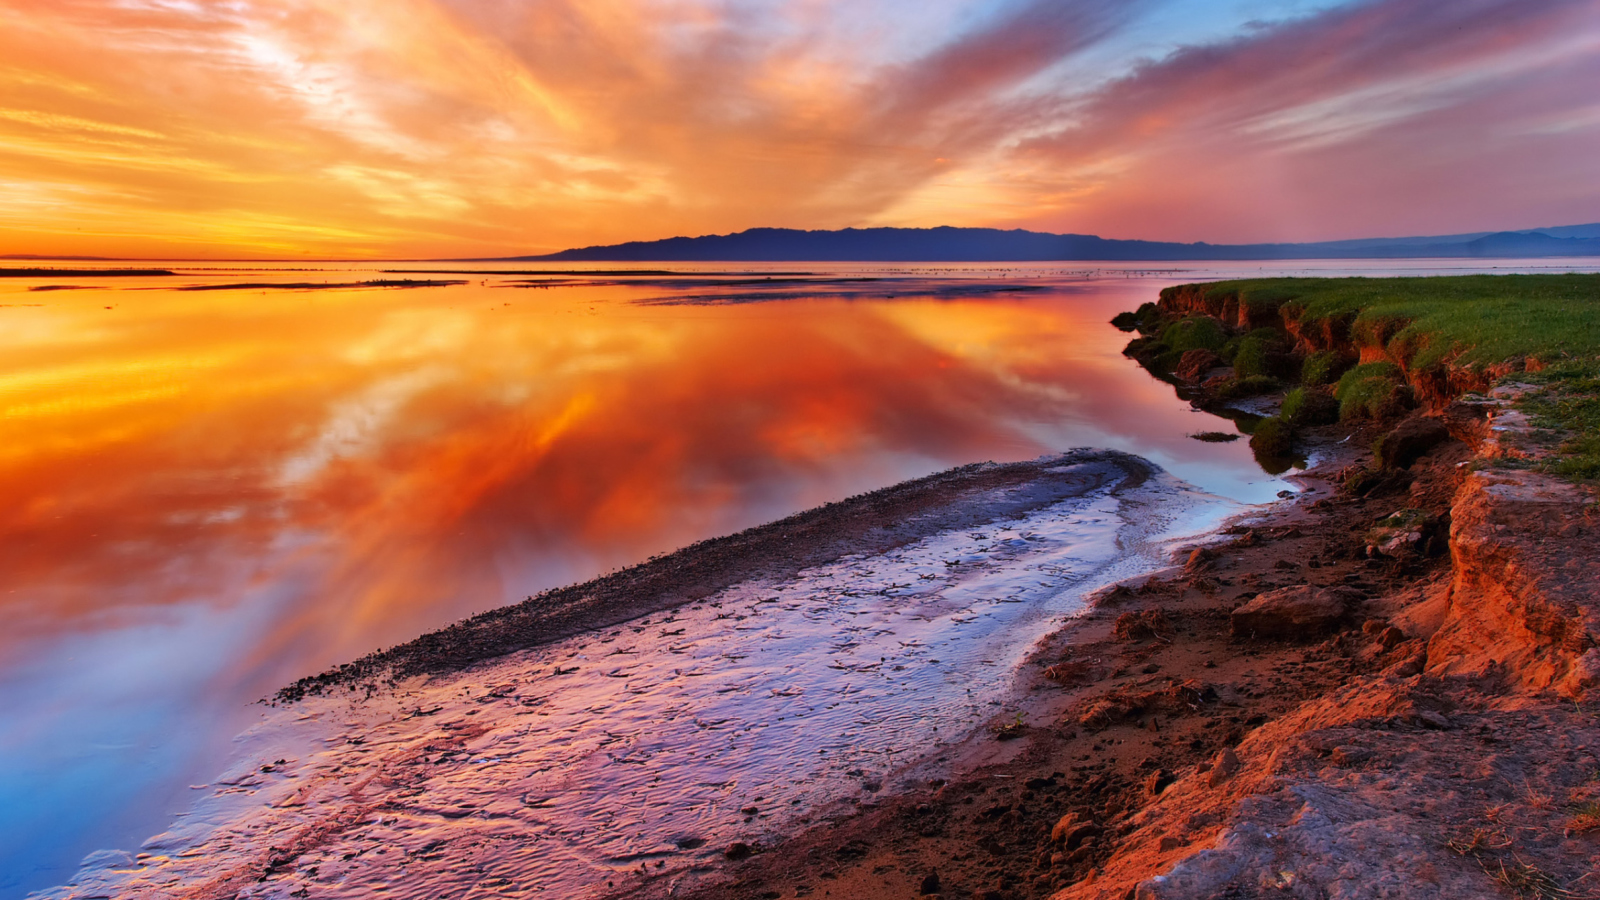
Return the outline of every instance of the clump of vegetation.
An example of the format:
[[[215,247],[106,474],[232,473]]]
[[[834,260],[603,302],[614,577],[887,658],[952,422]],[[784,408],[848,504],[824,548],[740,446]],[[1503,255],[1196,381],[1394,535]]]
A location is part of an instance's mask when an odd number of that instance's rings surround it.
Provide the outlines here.
[[[1566,828],[1574,834],[1586,834],[1600,830],[1600,802],[1591,801],[1579,805],[1573,809]]]
[[[1112,318],[1111,324],[1115,327],[1124,332],[1134,332],[1137,328],[1139,319],[1136,312],[1125,311]]]
[[[1218,386],[1213,393],[1216,398],[1223,401],[1239,399],[1273,392],[1281,386],[1275,378],[1257,375],[1244,378],[1234,378]]]
[[[1225,401],[1273,389],[1250,379],[1298,376],[1306,388],[1336,383],[1341,419],[1396,416],[1415,406],[1415,399],[1396,369],[1351,368],[1347,340],[1370,356],[1382,355],[1422,378],[1444,366],[1484,369],[1503,366],[1514,372],[1528,364],[1520,379],[1543,382],[1544,389],[1518,402],[1537,426],[1566,434],[1559,457],[1540,466],[1574,479],[1600,480],[1600,302],[1600,274],[1550,274],[1372,278],[1296,278],[1256,279],[1177,286],[1163,290],[1163,299],[1198,296],[1198,307],[1223,320],[1254,328],[1291,322],[1295,333],[1313,336],[1317,345],[1342,348],[1311,355],[1293,372],[1275,370],[1269,342],[1250,347],[1253,332],[1211,348],[1234,364],[1239,381],[1217,399]],[[1132,316],[1143,334],[1153,334],[1160,321],[1159,308],[1148,303]]]
[[[1339,403],[1339,420],[1344,421],[1366,418],[1380,419],[1400,414],[1413,406],[1411,393],[1398,366],[1389,362],[1374,362],[1356,366],[1345,373],[1338,382],[1333,394]]]
[[[1521,406],[1531,415],[1533,427],[1556,429],[1569,436],[1559,446],[1561,457],[1550,466],[1556,473],[1573,479],[1600,480],[1600,364],[1569,362],[1546,370],[1528,379],[1543,384],[1543,389],[1526,399]]]
[[[1268,328],[1254,330],[1236,339],[1227,349],[1231,351],[1231,358],[1228,352],[1223,353],[1225,359],[1230,359],[1239,377],[1293,375],[1288,345],[1276,330]]]
[[[1290,391],[1286,396],[1281,407],[1281,415],[1292,424],[1298,426],[1313,426],[1331,424],[1339,420],[1340,403],[1327,391],[1314,387],[1310,388],[1299,387]]]
[[[1239,439],[1240,435],[1236,433],[1231,433],[1216,431],[1206,431],[1189,435],[1190,438],[1204,442],[1215,443],[1231,442]]]
[[[1301,380],[1303,384],[1311,386],[1321,386],[1335,383],[1349,367],[1349,361],[1339,353],[1332,351],[1324,351],[1310,355],[1304,361],[1301,372]]]
[[[1293,426],[1280,415],[1263,419],[1257,424],[1250,440],[1250,445],[1255,454],[1260,457],[1281,458],[1289,456],[1292,452],[1293,434]]]
[[[1195,316],[1181,319],[1168,325],[1160,331],[1160,340],[1177,351],[1186,351],[1194,349],[1206,349],[1219,352],[1227,342],[1227,335],[1220,322],[1214,318],[1203,316]]]
[[[1147,335],[1155,333],[1158,329],[1162,316],[1156,303],[1146,302],[1133,312],[1124,312],[1114,317],[1111,324],[1124,332],[1138,331]]]

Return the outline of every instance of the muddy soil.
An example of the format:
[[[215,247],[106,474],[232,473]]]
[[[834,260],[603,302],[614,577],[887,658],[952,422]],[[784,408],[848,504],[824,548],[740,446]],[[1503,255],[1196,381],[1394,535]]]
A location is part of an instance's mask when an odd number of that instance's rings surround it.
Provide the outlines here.
[[[828,822],[774,846],[734,849],[710,884],[685,892],[682,885],[654,884],[628,897],[688,896],[704,900],[807,897],[857,898],[1328,897],[1600,897],[1600,703],[1517,689],[1515,675],[1485,665],[1470,676],[1430,676],[1427,643],[1447,618],[1453,565],[1447,542],[1450,514],[1474,451],[1452,439],[1359,497],[1340,482],[1366,467],[1376,425],[1355,434],[1332,426],[1310,436],[1325,462],[1304,474],[1305,494],[1228,528],[1223,541],[1196,548],[1183,568],[1102,594],[1092,611],[1043,642],[1023,671],[1017,722],[1001,722],[928,761],[911,791],[836,813]],[[1301,584],[1349,604],[1343,618],[1269,636],[1241,632],[1232,613],[1255,598]],[[1385,520],[1402,507],[1428,524],[1406,548],[1379,552]],[[1594,565],[1593,547],[1573,547],[1582,564]]]

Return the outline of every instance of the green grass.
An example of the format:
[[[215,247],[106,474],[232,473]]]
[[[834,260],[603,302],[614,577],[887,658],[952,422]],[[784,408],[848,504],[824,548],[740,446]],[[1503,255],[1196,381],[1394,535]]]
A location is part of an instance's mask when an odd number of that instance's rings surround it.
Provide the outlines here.
[[[1374,362],[1356,366],[1342,375],[1333,393],[1339,404],[1339,420],[1344,421],[1367,418],[1386,418],[1404,411],[1409,405],[1409,388],[1405,385],[1403,374],[1397,365],[1389,362]]]
[[[1302,383],[1313,386],[1334,384],[1349,366],[1347,360],[1335,351],[1322,351],[1308,356],[1303,363],[1301,375]]]
[[[1244,378],[1235,378],[1219,386],[1214,392],[1217,399],[1227,401],[1269,393],[1278,389],[1280,385],[1278,381],[1268,376],[1251,376]]]
[[[1250,446],[1258,457],[1286,457],[1292,452],[1293,428],[1284,418],[1275,416],[1264,419],[1258,423],[1250,439]]]
[[[1348,320],[1354,333],[1365,339],[1379,339],[1392,350],[1410,350],[1402,356],[1413,369],[1447,361],[1485,365],[1531,356],[1547,359],[1600,357],[1600,274],[1489,276],[1485,275],[1399,278],[1303,278],[1261,279],[1212,283],[1202,286],[1207,296],[1236,295],[1244,306],[1261,307],[1278,304],[1286,315],[1308,323]]]
[[[1281,352],[1287,348],[1280,334],[1272,329],[1256,329],[1237,339],[1230,357],[1238,377],[1263,376],[1272,376],[1278,374],[1273,368],[1271,355],[1274,351]]]
[[[1542,384],[1544,389],[1521,404],[1539,426],[1561,433],[1561,456],[1549,467],[1558,474],[1581,480],[1600,480],[1600,274],[1555,274],[1547,275],[1484,275],[1398,278],[1256,279],[1177,287],[1171,291],[1200,289],[1209,300],[1233,299],[1245,310],[1279,309],[1286,319],[1296,320],[1302,333],[1348,334],[1360,347],[1380,347],[1415,373],[1444,365],[1484,368],[1534,359],[1548,366],[1543,372],[1519,374],[1517,378]],[[1360,367],[1340,374],[1341,361],[1319,353],[1307,359],[1301,372],[1307,384],[1332,382],[1337,375],[1342,419],[1395,413],[1410,401],[1396,385],[1397,370]]]
[[[1222,350],[1228,339],[1219,322],[1214,319],[1206,317],[1189,317],[1173,323],[1162,329],[1159,339],[1179,354],[1193,349]]]
[[[1526,380],[1542,384],[1542,390],[1526,399],[1520,406],[1531,416],[1533,427],[1554,429],[1567,435],[1559,446],[1560,456],[1551,468],[1558,474],[1578,480],[1600,480],[1600,370],[1600,365],[1569,362],[1526,376]]]
[[[1311,426],[1331,424],[1338,421],[1340,408],[1338,401],[1323,390],[1316,388],[1297,387],[1288,392],[1281,406],[1281,415],[1292,424],[1298,426]]]

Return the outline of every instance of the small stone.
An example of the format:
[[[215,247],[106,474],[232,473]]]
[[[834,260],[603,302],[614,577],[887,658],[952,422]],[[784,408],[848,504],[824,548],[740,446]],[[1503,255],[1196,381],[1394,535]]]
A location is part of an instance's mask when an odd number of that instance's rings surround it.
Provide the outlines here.
[[[724,856],[731,861],[740,861],[749,858],[753,853],[752,849],[746,842],[733,842],[724,850]]]
[[[1223,748],[1213,760],[1208,782],[1211,787],[1215,788],[1224,782],[1239,770],[1241,763],[1236,753],[1230,748]]]
[[[1062,843],[1067,835],[1079,822],[1076,813],[1068,813],[1061,817],[1051,830],[1051,840],[1056,843]]]
[[[1449,720],[1440,713],[1430,710],[1420,710],[1414,716],[1416,723],[1426,728],[1437,730],[1449,730],[1452,726]]]
[[[924,896],[940,894],[941,888],[941,880],[936,870],[925,876],[922,880],[919,887],[919,893]]]
[[[1558,693],[1567,698],[1576,701],[1583,701],[1600,686],[1600,648],[1592,648],[1575,660],[1566,676],[1557,686]]]
[[[1176,780],[1175,774],[1166,769],[1160,769],[1146,778],[1144,785],[1145,793],[1150,797],[1158,796],[1171,784]]]
[[[1377,636],[1377,642],[1386,649],[1391,649],[1408,640],[1408,636],[1401,630],[1393,626],[1390,626],[1383,629]]]
[[[1372,759],[1374,755],[1371,751],[1359,748],[1347,747],[1337,747],[1332,752],[1330,758],[1334,764],[1343,767],[1351,767],[1360,765]]]
[[[1102,830],[1099,826],[1091,822],[1086,822],[1075,826],[1065,833],[1062,842],[1066,849],[1070,851],[1087,841],[1101,834]]]

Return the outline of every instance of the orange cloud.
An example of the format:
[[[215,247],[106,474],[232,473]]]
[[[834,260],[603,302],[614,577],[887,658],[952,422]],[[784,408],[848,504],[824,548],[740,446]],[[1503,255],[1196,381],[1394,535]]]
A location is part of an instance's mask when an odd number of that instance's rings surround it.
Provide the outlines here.
[[[1436,159],[1452,177],[1502,174],[1450,211],[1400,217],[1424,231],[1460,221],[1462,208],[1479,219],[1592,217],[1593,192],[1568,190],[1600,119],[1583,91],[1599,26],[1591,5],[1573,0],[1439,4],[1397,0],[1342,5],[1304,19],[1247,29],[1225,42],[1188,47],[1171,34],[1151,45],[1135,37],[1163,16],[1152,4],[1088,0],[1019,0],[1001,5],[931,0],[916,15],[834,1],[733,3],[722,0],[392,0],[262,0],[247,5],[128,0],[0,1],[0,253],[290,257],[495,255],[758,226],[1018,224],[1139,236],[1264,239],[1307,231],[1385,231],[1401,201],[1427,206],[1448,195]],[[1380,184],[1325,208],[1349,189],[1342,173],[1377,163]],[[1488,113],[1512,120],[1483,148]]]

